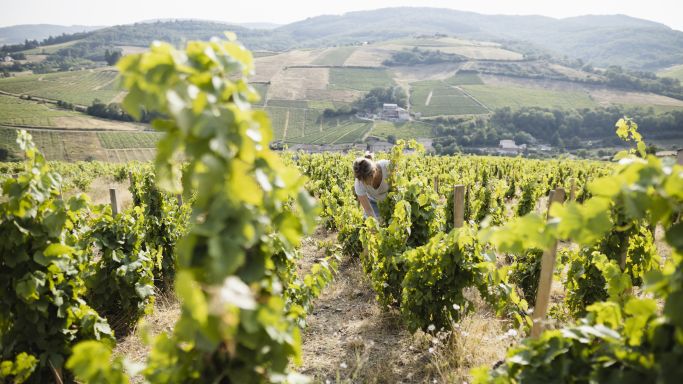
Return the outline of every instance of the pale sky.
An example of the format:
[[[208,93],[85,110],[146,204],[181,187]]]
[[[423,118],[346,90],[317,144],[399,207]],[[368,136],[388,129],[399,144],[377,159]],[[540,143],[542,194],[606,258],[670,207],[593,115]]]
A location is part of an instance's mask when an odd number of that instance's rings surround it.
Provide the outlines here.
[[[345,0],[339,1],[307,0],[225,0],[221,1],[201,0],[182,1],[162,0],[0,0],[0,26],[43,23],[66,25],[109,25],[124,24],[151,19],[182,18],[204,19],[231,22],[269,22],[283,24],[323,14],[341,14],[347,12],[397,6],[422,6],[447,8],[489,14],[530,15],[542,15],[560,18],[590,14],[623,14],[659,22],[683,32],[683,1],[679,0],[518,0],[479,0],[475,1],[417,0]]]

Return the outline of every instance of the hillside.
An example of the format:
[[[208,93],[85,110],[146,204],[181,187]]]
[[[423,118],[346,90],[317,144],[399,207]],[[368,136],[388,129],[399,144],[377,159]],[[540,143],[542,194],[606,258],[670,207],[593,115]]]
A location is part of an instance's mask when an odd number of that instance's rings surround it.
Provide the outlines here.
[[[538,16],[485,15],[446,9],[424,8],[390,8],[371,11],[353,12],[338,16],[320,16],[284,26],[274,31],[285,33],[311,46],[332,42],[346,43],[354,41],[374,41],[418,34],[440,33],[480,39],[492,39],[497,41],[514,40],[527,41],[553,53],[581,59],[599,66],[615,64],[631,68],[650,69],[683,62],[683,32],[673,30],[662,24],[621,15],[607,16],[586,16],[560,19]]]
[[[271,116],[275,142],[292,147],[299,145],[336,145],[340,148],[368,142],[375,138],[382,140],[419,138],[430,139],[458,135],[458,142],[468,146],[494,145],[502,134],[515,136],[518,131],[530,132],[534,139],[547,142],[552,138],[548,131],[534,131],[533,126],[551,124],[551,133],[564,123],[543,121],[550,112],[573,116],[571,110],[600,109],[607,118],[598,121],[599,127],[587,128],[578,135],[575,127],[563,129],[557,139],[570,140],[576,146],[576,139],[601,139],[605,135],[592,133],[598,128],[612,136],[613,115],[622,116],[626,109],[637,108],[659,114],[671,111],[683,111],[683,100],[642,91],[618,89],[610,85],[606,76],[599,72],[588,72],[543,59],[529,59],[520,53],[496,42],[437,36],[425,36],[418,38],[404,38],[363,45],[264,53],[256,55],[252,82],[263,98],[257,105]],[[50,151],[52,158],[75,159],[79,150],[71,150],[71,137],[58,130],[75,128],[87,130],[91,151],[83,156],[112,161],[149,156],[149,134],[103,133],[103,125],[78,114],[46,109],[44,105],[32,108],[29,101],[20,101],[23,110],[9,113],[17,104],[7,97],[7,117],[0,122],[11,130],[23,126],[58,131],[50,134],[41,133],[42,143],[54,143],[59,150]],[[26,95],[37,99],[58,100],[87,107],[96,98],[106,103],[122,101],[124,93],[117,89],[115,71],[107,67],[99,69],[19,76],[0,80],[0,91],[13,95]],[[400,89],[406,93],[407,107],[414,119],[406,122],[375,120],[336,112],[353,105],[375,88]],[[512,124],[498,123],[495,134],[479,124],[475,130],[461,127],[487,120],[505,108],[510,108]],[[662,131],[650,137],[665,140],[682,138],[668,127],[647,125],[644,129]],[[413,55],[430,56],[435,63],[413,62]],[[109,127],[105,130],[127,130],[135,127],[122,125]],[[521,128],[514,121],[518,118],[527,119]],[[531,140],[528,135],[517,135],[520,140]],[[407,57],[405,64],[397,57]]]
[[[114,46],[147,46],[154,40],[168,41],[176,44],[192,39],[207,39],[213,36],[221,36],[225,30],[236,32],[243,43],[251,50],[284,51],[296,48],[314,48],[382,41],[424,35],[442,34],[464,38],[493,41],[516,47],[523,53],[536,56],[547,55],[577,59],[601,67],[616,65],[638,70],[656,70],[683,63],[683,32],[674,30],[662,24],[622,15],[586,16],[558,19],[540,16],[487,15],[446,9],[405,7],[352,12],[341,15],[326,15],[310,18],[275,28],[271,24],[255,23],[234,24],[211,21],[190,20],[154,21],[109,27],[98,30],[79,44],[90,47],[94,44]]]
[[[67,26],[44,24],[35,24],[33,25],[20,25],[0,28],[0,45],[6,45],[23,43],[26,39],[31,40],[42,40],[47,38],[50,36],[56,36],[64,34],[71,34],[81,32],[87,32],[103,28],[96,26],[83,26],[77,25],[71,26]]]

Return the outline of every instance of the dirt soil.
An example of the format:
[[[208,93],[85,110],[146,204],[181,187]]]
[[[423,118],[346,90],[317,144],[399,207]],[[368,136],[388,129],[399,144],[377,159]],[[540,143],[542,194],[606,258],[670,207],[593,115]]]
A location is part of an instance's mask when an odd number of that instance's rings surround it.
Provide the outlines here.
[[[298,371],[313,378],[315,383],[336,382],[373,383],[402,383],[422,382],[426,380],[426,370],[430,356],[427,348],[415,347],[419,343],[401,324],[397,312],[390,310],[383,310],[375,300],[375,295],[362,271],[359,260],[346,257],[341,263],[335,280],[315,303],[315,309],[307,318],[308,325],[303,334],[303,365]],[[311,253],[304,257],[309,258]]]

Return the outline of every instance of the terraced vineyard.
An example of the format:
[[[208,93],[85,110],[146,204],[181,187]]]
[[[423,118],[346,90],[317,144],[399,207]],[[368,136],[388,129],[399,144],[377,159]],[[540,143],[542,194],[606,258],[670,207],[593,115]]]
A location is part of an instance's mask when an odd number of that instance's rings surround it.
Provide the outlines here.
[[[344,65],[344,63],[348,58],[358,47],[352,46],[348,46],[346,47],[330,48],[324,52],[317,58],[311,64],[322,65],[330,65],[339,66]]]
[[[93,132],[53,132],[41,130],[28,130],[37,146],[45,156],[47,160],[56,161],[102,160],[107,160],[106,155],[100,144],[97,135]],[[16,159],[22,157],[20,150],[16,144],[16,129],[6,128],[0,127],[0,149],[6,150],[6,157],[10,159]]]
[[[97,132],[97,135],[103,147],[109,149],[149,148],[154,148],[162,134],[154,132]]]
[[[385,69],[363,68],[331,68],[329,72],[329,80],[328,89],[348,89],[360,91],[369,91],[374,88],[382,87],[383,88],[395,85],[394,81]]]
[[[537,88],[494,85],[463,85],[462,88],[488,107],[492,109],[506,107],[520,107],[527,106],[573,108],[587,108],[596,106],[596,104],[586,92],[567,90],[548,90]]]
[[[50,127],[60,125],[56,122],[58,118],[66,118],[78,116],[80,114],[70,111],[56,108],[46,104],[41,104],[11,96],[0,95],[0,125],[3,124],[15,126],[33,126]]]
[[[457,72],[454,76],[444,81],[446,84],[453,85],[480,85],[484,83],[477,73],[472,71],[461,71],[463,70]]]
[[[110,70],[89,71],[83,71],[63,72],[16,77],[0,80],[0,91],[64,101],[81,105],[90,105],[95,98],[107,103],[111,102],[121,92],[115,88],[117,72]]]
[[[489,111],[473,99],[465,94],[460,90],[441,81],[424,81],[411,84],[411,99],[412,111],[422,113],[422,116],[429,117],[433,116],[446,115],[483,114]]]
[[[287,142],[291,143],[306,144],[333,144],[352,143],[360,141],[365,134],[372,128],[372,122],[361,121],[352,119],[350,120],[340,121],[338,126],[336,123],[326,124],[321,131],[313,132],[302,137],[288,138]]]

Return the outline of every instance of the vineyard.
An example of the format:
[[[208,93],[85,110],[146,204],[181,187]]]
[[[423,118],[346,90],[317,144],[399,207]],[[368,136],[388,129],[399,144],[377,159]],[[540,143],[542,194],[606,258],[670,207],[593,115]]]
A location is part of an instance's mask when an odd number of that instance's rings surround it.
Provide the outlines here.
[[[413,111],[421,113],[424,116],[458,115],[465,114],[483,114],[488,112],[488,110],[471,97],[460,90],[441,81],[424,81],[411,84],[411,103]]]
[[[57,126],[59,118],[65,118],[77,116],[79,115],[71,111],[57,109],[45,104],[38,104],[34,102],[20,99],[15,97],[0,95],[0,124],[15,126],[33,126],[46,127]]]
[[[401,141],[384,158],[390,160],[389,195],[379,204],[380,216],[365,219],[353,193],[352,162],[358,154],[277,154],[267,148],[273,138],[268,113],[250,108],[257,97],[244,76],[253,71],[252,56],[235,41],[190,42],[182,53],[167,44],[154,44],[149,52],[127,56],[118,64],[127,94],[124,106],[134,116],[144,107],[164,115],[152,124],[159,133],[155,162],[102,167],[83,164],[47,163],[27,131],[20,131],[16,141],[25,158],[22,163],[0,164],[2,257],[0,311],[0,378],[6,382],[179,383],[232,383],[305,382],[295,368],[301,364],[302,335],[319,296],[341,268],[339,259],[357,260],[383,311],[399,320],[394,326],[429,338],[430,354],[464,335],[461,326],[479,311],[487,311],[512,339],[505,359],[472,369],[463,378],[442,370],[428,379],[440,382],[510,383],[535,382],[644,382],[677,383],[683,373],[683,221],[683,166],[647,154],[636,124],[626,117],[617,123],[616,134],[634,147],[615,156],[619,163],[462,156],[438,157],[427,155],[417,143]],[[145,361],[134,365],[126,356],[114,355],[111,348],[151,311],[160,292],[174,293],[182,304],[174,329],[147,339],[150,350]],[[348,121],[346,129],[309,130],[304,109],[282,106],[286,129],[314,141],[330,135],[335,143],[355,139],[371,128],[371,123]],[[86,195],[65,193],[104,173],[129,185],[133,203],[122,209],[115,190],[111,190],[111,205],[94,205]],[[320,242],[322,256],[304,270],[300,266],[303,239],[313,234],[317,225],[337,234],[337,243]],[[99,137],[114,147],[126,147],[126,136]],[[356,382],[349,374],[336,371],[337,382]]]
[[[55,73],[25,76],[0,80],[0,90],[17,95],[27,95],[54,100],[58,100],[85,106],[91,105],[94,98],[106,103],[110,102],[121,92],[116,88],[116,81],[117,71],[103,70],[95,71],[89,70],[87,71],[61,72]]]

